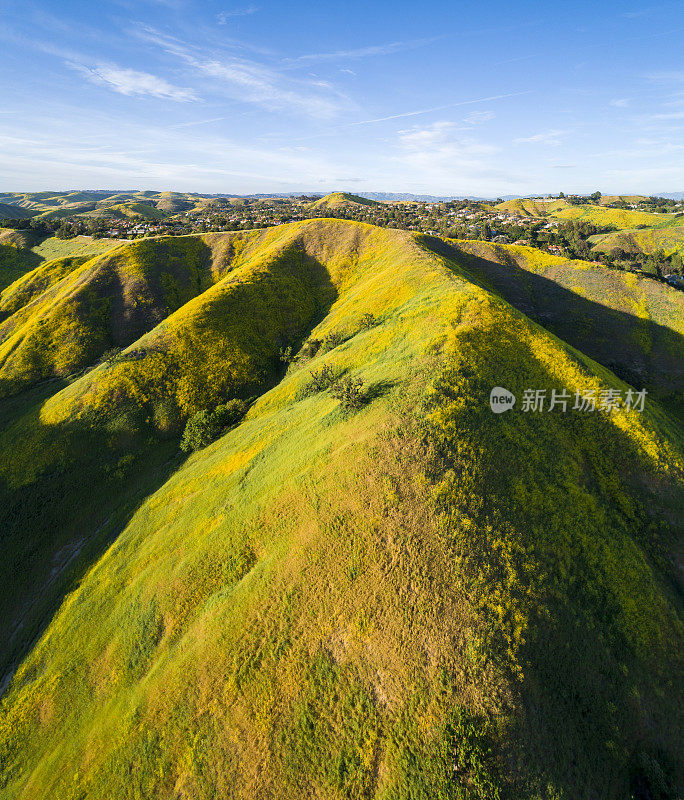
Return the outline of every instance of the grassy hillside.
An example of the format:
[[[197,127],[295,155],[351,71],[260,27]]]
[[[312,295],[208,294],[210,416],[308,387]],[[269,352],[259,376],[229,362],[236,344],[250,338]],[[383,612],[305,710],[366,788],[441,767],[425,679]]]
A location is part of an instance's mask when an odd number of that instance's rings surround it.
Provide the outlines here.
[[[668,256],[684,250],[684,216],[678,216],[661,225],[651,227],[647,229],[629,229],[593,236],[589,240],[594,250],[605,252],[612,252],[617,249],[621,249],[627,252],[641,252],[649,254],[653,254],[661,250]]]
[[[485,242],[455,241],[454,245],[459,253],[467,254],[467,267],[473,277],[505,298],[519,309],[561,338],[611,369],[633,385],[646,389],[681,416],[681,399],[684,389],[681,350],[684,333],[684,300],[681,293],[664,284],[621,271],[611,270],[589,263],[550,255],[531,247],[493,244]]]
[[[368,206],[379,205],[378,201],[370,200],[353,194],[342,192],[336,192],[327,195],[311,203],[309,208],[323,210],[334,210],[347,207],[352,207],[356,205],[361,205]]]
[[[632,203],[636,203],[647,200],[647,196],[641,195],[603,195],[598,202],[602,205],[609,205],[617,202]]]
[[[567,208],[570,205],[564,200],[547,200],[515,199],[513,200],[505,201],[494,206],[495,210],[504,211],[522,216],[542,217],[547,215],[554,211]]]
[[[626,387],[618,378],[485,288],[466,246],[344,221],[316,220],[247,233],[188,237],[178,264],[192,274],[201,252],[206,284],[130,348],[147,356],[98,367],[69,385],[38,388],[0,402],[0,472],[17,510],[3,567],[10,597],[24,596],[0,616],[15,654],[27,629],[38,634],[50,604],[69,592],[21,663],[0,705],[0,797],[374,798],[674,798],[682,781],[681,728],[682,607],[673,564],[677,496],[684,468],[679,428],[650,400],[644,413],[525,413],[491,414],[489,389],[504,385],[521,398],[525,388],[581,390]],[[153,419],[165,396],[178,397],[183,394],[199,407],[244,391],[260,395],[243,422],[181,464]],[[133,262],[151,287],[169,259],[169,241],[153,239],[64,270],[65,277]],[[346,413],[329,389],[310,391],[312,370],[363,380],[363,407]],[[283,344],[301,352],[286,371],[276,361]],[[125,425],[131,401],[151,417]],[[108,413],[95,413],[103,397]]]
[[[102,254],[118,246],[125,240],[115,239],[95,239],[89,236],[76,236],[69,239],[62,239],[55,237],[50,237],[43,239],[31,247],[32,252],[47,261],[63,257],[87,255],[92,256]]]
[[[58,260],[58,264],[69,263],[66,274],[60,266],[54,274],[54,262],[47,262],[5,290],[0,298],[0,395],[14,392],[49,377],[64,377],[93,363],[110,347],[128,345],[211,283],[210,251],[201,239],[190,237],[163,238],[154,241],[143,240],[92,258],[83,257]]]
[[[545,201],[522,199],[515,199],[498,204],[493,208],[522,216],[541,217],[549,216],[562,220],[575,220],[587,222],[602,227],[613,227],[617,229],[632,228],[639,226],[657,226],[670,223],[675,219],[674,215],[667,215],[631,210],[614,209],[592,204],[575,206],[563,199]]]
[[[12,229],[0,228],[0,291],[11,284],[40,263],[41,257],[30,249],[39,241],[39,237],[28,231],[16,231]]]
[[[31,218],[35,214],[32,212],[19,206],[0,202],[0,220],[5,219],[22,219]]]
[[[163,209],[141,202],[131,202],[127,203],[120,203],[112,205],[98,207],[97,213],[104,213],[124,219],[159,219],[164,217],[165,213]]]
[[[592,205],[573,206],[553,212],[553,216],[558,219],[569,220],[579,220],[602,226],[620,228],[633,228],[641,225],[654,226],[669,222],[674,219],[674,215],[658,214],[633,210],[626,210],[610,208],[604,208]]]
[[[170,192],[134,191],[130,192],[83,191],[77,192],[4,193],[0,195],[0,218],[20,218],[24,216],[39,216],[43,219],[60,219],[68,216],[81,215],[96,216],[101,213],[111,213],[122,218],[145,219],[161,218],[167,213],[194,207],[199,199],[199,195]],[[3,213],[9,209],[13,213]]]

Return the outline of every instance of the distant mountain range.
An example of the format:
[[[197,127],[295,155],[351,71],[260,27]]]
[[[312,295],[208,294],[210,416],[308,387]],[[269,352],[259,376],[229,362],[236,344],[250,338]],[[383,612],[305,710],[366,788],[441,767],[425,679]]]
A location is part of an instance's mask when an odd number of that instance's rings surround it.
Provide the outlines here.
[[[429,202],[446,202],[456,200],[466,200],[483,201],[495,199],[507,200],[551,196],[544,192],[525,195],[514,194],[491,196],[417,194],[405,192],[354,192],[358,196],[372,200],[390,202],[406,201]],[[209,198],[215,197],[259,199],[266,198],[286,198],[303,196],[314,197],[322,197],[326,194],[316,190],[309,191],[277,192],[254,193],[250,194],[181,192],[169,194],[188,195]],[[96,189],[92,190],[70,189],[59,193],[64,194],[76,192],[86,192],[92,195],[100,194],[104,196],[115,194],[146,193],[136,189]],[[678,200],[684,199],[684,192],[662,192],[651,195],[669,199]],[[147,194],[154,195],[158,192],[147,192]]]

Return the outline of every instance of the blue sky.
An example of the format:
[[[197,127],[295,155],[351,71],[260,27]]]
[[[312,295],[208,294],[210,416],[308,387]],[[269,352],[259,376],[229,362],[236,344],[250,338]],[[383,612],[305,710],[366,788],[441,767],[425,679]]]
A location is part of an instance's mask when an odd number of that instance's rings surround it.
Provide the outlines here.
[[[286,2],[203,0],[24,0],[20,3],[0,1],[0,189],[5,191],[80,188],[132,188],[227,193],[350,190],[493,196],[542,192],[684,192],[684,4],[679,0],[650,4],[601,0],[558,3],[520,0],[389,2]]]

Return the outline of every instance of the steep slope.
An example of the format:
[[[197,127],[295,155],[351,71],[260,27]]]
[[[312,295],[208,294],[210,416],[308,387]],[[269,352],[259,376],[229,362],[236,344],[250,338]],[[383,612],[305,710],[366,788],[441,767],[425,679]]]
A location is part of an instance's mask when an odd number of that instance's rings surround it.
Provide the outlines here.
[[[592,205],[584,205],[582,206],[573,206],[553,212],[553,216],[558,219],[584,221],[598,226],[613,227],[617,229],[632,228],[639,226],[659,226],[675,220],[675,214],[661,214],[631,210],[608,208]]]
[[[40,263],[41,257],[31,251],[38,239],[31,231],[16,231],[12,229],[0,228],[0,291],[11,284]]]
[[[660,226],[673,222],[677,217],[672,214],[659,214],[626,209],[607,208],[600,205],[589,204],[585,205],[572,205],[566,199],[555,200],[551,199],[546,200],[515,199],[498,204],[493,208],[522,216],[539,217],[551,217],[562,220],[574,220],[587,222],[602,227],[612,227],[616,229],[633,228],[640,226]]]
[[[567,208],[569,204],[566,200],[540,199],[535,200],[522,198],[502,202],[494,206],[494,210],[504,211],[522,216],[542,217],[547,215],[554,211]]]
[[[312,209],[321,210],[335,210],[343,208],[352,208],[356,206],[370,206],[379,205],[379,201],[370,200],[353,194],[342,192],[336,192],[327,195],[313,202],[308,206]]]
[[[93,255],[103,253],[121,244],[122,240],[108,239],[97,240],[87,236],[78,236],[71,239],[60,239],[56,237],[43,237],[32,231],[7,229],[0,228],[0,291],[45,261],[72,256]]]
[[[34,213],[26,209],[16,205],[3,203],[0,202],[0,220],[7,219],[25,219],[33,217]]]
[[[457,259],[463,253],[470,274],[558,336],[611,369],[633,385],[646,389],[679,413],[684,384],[682,349],[684,333],[684,296],[665,284],[620,271],[607,269],[588,262],[568,260],[528,247],[459,240],[452,243],[458,252],[450,255]]]
[[[52,262],[39,266],[37,274],[29,273],[19,282],[7,288],[0,298],[0,394],[12,392],[46,378],[68,375],[91,364],[108,348],[128,345],[211,283],[210,250],[201,239],[190,237],[168,237],[152,242],[143,240],[93,258],[66,259],[74,268],[65,272],[52,269]],[[53,279],[44,281],[43,276],[49,273]],[[33,290],[37,285],[42,289],[39,294]]]
[[[240,425],[187,461],[126,519],[110,547],[94,561],[18,669],[0,709],[0,797],[137,797],[506,798],[674,797],[682,779],[681,733],[681,595],[674,590],[673,523],[683,467],[676,426],[650,401],[644,412],[580,413],[510,411],[496,416],[489,409],[490,388],[582,391],[626,387],[619,379],[472,281],[472,260],[423,236],[324,219],[245,235],[232,270],[142,338],[166,354],[165,333],[193,322],[205,367],[187,374],[212,403],[206,376],[234,362],[234,352],[214,351],[204,321],[216,317],[244,353],[273,348],[274,335],[318,291],[320,307],[292,335],[318,340],[337,332],[331,349],[293,363],[278,384],[261,396]],[[99,384],[94,371],[37,405],[47,441],[60,426],[88,416]],[[328,390],[309,393],[310,371],[323,368],[364,381],[365,405],[346,414]],[[221,264],[235,237],[219,235],[202,240]]]
[[[684,215],[679,215],[663,224],[644,229],[627,229],[605,234],[598,234],[589,238],[592,248],[597,251],[606,252],[613,252],[617,249],[621,249],[629,253],[642,252],[648,254],[654,254],[661,250],[668,256],[684,250]]]

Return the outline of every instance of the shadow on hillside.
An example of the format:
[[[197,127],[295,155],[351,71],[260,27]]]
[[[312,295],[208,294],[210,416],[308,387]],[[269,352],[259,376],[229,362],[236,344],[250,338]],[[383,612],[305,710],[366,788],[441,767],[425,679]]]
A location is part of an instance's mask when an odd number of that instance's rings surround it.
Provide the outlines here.
[[[43,257],[35,253],[29,249],[18,249],[9,245],[4,245],[0,242],[0,291],[4,290],[9,285],[37,267],[44,261]]]
[[[463,267],[476,284],[495,293],[552,333],[609,369],[626,382],[639,389],[645,388],[675,415],[682,419],[682,409],[678,405],[678,399],[684,391],[684,369],[682,357],[684,350],[684,337],[670,328],[626,312],[616,310],[584,297],[551,279],[521,268],[511,258],[504,264],[472,255],[433,237],[425,237],[425,242],[432,250]]]
[[[470,557],[477,592],[506,608],[511,617],[492,614],[489,658],[507,661],[515,607],[530,609],[517,658],[521,670],[516,680],[516,713],[510,718],[508,767],[522,781],[508,797],[564,796],[585,800],[597,797],[675,797],[647,792],[656,788],[643,766],[652,763],[666,772],[678,753],[679,711],[670,699],[677,690],[678,622],[683,594],[669,552],[674,527],[666,522],[676,504],[669,491],[677,489],[674,477],[667,488],[651,483],[652,468],[639,443],[603,413],[523,412],[517,407],[500,417],[490,414],[489,391],[505,370],[507,386],[519,398],[526,386],[558,386],[557,374],[513,330],[472,327],[460,336],[459,357],[436,384],[446,424],[434,437],[438,456],[432,482],[455,487],[445,499],[457,539]],[[461,512],[475,522],[459,531]],[[533,775],[539,781],[536,787],[523,783]]]
[[[106,426],[101,420],[84,418],[53,426],[40,422],[41,405],[66,384],[53,382],[0,401],[0,441],[6,465],[0,485],[0,541],[3,551],[0,576],[4,591],[0,597],[0,694],[17,665],[44,631],[62,601],[123,530],[148,496],[157,491],[186,460],[178,448],[178,437],[162,440],[143,419],[151,416],[149,409],[136,409],[133,417],[142,420],[131,429],[131,413],[123,407],[121,428]],[[265,271],[212,307],[212,314],[204,317],[198,333],[209,338],[237,327],[236,342],[256,352],[259,380],[234,389],[230,396],[256,396],[268,391],[282,379],[286,368],[280,357],[283,346],[296,350],[326,314],[338,295],[325,267],[296,246],[281,254]],[[259,297],[268,306],[269,316],[259,312]],[[298,302],[304,303],[305,313],[294,314]],[[201,369],[194,377],[203,385]]]

